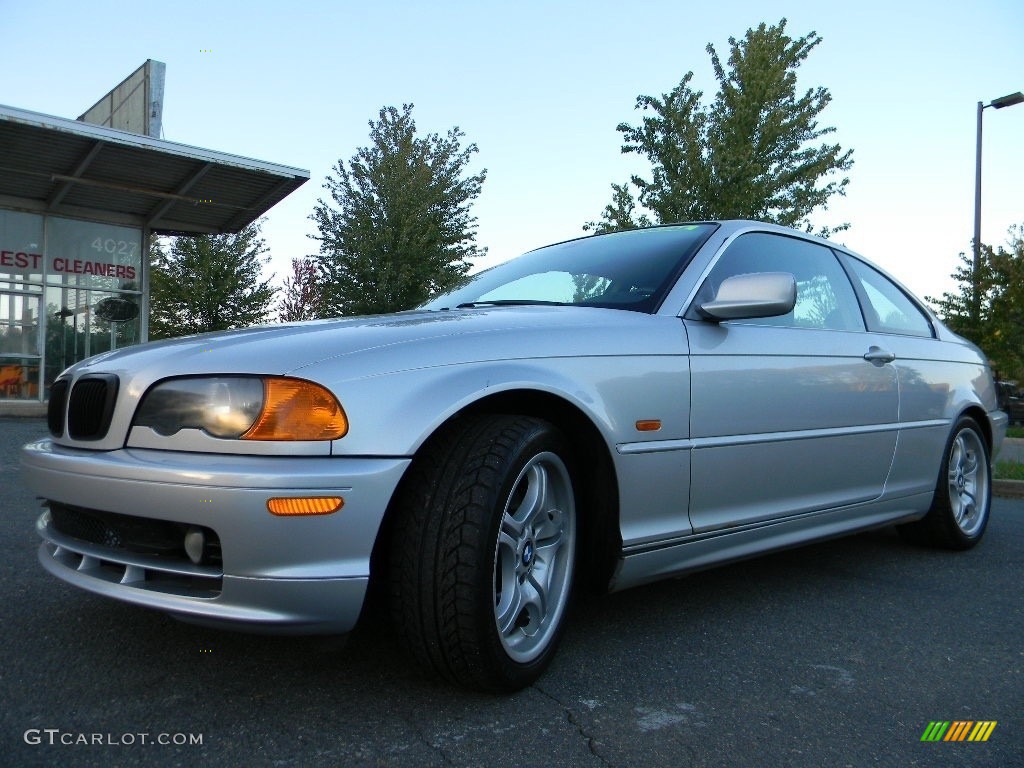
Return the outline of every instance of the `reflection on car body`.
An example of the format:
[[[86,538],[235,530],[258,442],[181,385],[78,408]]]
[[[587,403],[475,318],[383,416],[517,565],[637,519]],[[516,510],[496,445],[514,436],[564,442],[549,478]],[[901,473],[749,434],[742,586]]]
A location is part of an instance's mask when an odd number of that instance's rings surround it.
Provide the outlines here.
[[[558,644],[571,594],[584,583],[609,591],[831,536],[897,523],[906,538],[960,550],[977,544],[986,528],[990,504],[990,460],[1008,424],[983,355],[951,332],[902,286],[849,250],[790,229],[731,220],[675,225],[589,237],[543,248],[475,276],[467,284],[411,312],[249,329],[160,342],[93,357],[63,372],[52,389],[49,436],[24,447],[24,477],[49,506],[38,522],[43,567],[76,586],[209,625],[279,632],[345,632],[355,626],[371,579],[382,585],[399,636],[423,668],[470,687],[505,691],[527,685],[544,671]]]

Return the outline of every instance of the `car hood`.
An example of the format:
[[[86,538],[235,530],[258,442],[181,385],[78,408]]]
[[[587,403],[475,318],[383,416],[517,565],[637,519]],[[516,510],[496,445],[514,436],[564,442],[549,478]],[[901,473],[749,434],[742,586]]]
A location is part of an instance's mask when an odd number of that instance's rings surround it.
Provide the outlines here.
[[[630,311],[580,307],[510,306],[439,311],[419,311],[268,326],[182,337],[96,355],[75,366],[75,374],[96,371],[136,373],[142,370],[160,371],[160,376],[188,374],[236,373],[294,374],[332,361],[349,367],[351,375],[370,375],[414,368],[489,360],[560,356],[665,353],[665,335],[649,332],[655,327],[666,329],[676,352],[683,352],[681,323],[675,318],[662,318]]]

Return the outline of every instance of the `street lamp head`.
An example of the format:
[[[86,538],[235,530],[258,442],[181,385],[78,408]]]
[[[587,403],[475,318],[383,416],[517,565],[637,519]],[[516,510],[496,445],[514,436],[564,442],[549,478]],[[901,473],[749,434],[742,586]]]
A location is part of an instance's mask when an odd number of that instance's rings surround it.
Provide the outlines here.
[[[1000,109],[1018,104],[1024,102],[1024,93],[1018,91],[1018,92],[1000,97],[992,101],[989,106]]]

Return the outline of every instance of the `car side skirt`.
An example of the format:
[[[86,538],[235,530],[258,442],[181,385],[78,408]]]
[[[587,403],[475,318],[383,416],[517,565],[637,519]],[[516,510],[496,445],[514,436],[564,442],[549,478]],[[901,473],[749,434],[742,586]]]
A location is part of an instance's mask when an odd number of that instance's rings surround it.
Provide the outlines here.
[[[800,515],[742,528],[685,537],[676,540],[644,545],[626,550],[609,587],[609,591],[618,591],[651,582],[822,540],[921,518],[930,507],[935,491]]]

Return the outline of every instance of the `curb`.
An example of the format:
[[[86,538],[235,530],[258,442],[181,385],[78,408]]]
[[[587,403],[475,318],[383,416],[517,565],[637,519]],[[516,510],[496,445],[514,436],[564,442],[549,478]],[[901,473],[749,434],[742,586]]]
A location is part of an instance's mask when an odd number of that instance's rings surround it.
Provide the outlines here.
[[[1024,481],[1015,480],[993,479],[993,494],[1000,497],[1017,499],[1024,498]]]
[[[0,417],[33,418],[45,418],[47,414],[47,404],[39,401],[31,401],[25,402],[9,401],[0,403]]]

